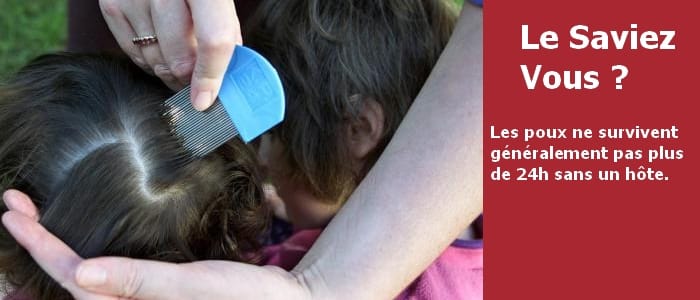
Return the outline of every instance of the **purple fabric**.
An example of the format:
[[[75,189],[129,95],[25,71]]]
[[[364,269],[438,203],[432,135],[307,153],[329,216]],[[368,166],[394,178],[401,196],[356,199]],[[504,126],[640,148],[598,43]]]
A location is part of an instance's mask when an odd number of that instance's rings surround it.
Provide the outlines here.
[[[483,240],[479,239],[480,240],[464,240],[456,239],[451,245],[451,246],[460,248],[473,249],[483,248]]]
[[[474,232],[477,239],[471,240],[464,240],[458,239],[453,242],[451,246],[462,248],[474,249],[483,248],[483,213],[471,224],[471,228]]]

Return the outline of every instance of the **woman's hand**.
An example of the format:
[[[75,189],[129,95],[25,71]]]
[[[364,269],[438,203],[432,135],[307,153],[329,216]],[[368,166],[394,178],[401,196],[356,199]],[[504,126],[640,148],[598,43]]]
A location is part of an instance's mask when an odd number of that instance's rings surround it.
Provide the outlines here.
[[[242,44],[240,28],[233,1],[225,0],[100,0],[100,6],[107,24],[121,47],[137,65],[161,78],[170,88],[176,90],[191,82],[193,104],[196,109],[204,110],[212,104],[220,88],[223,76],[236,44]],[[135,45],[132,39],[151,35],[157,36],[157,42],[142,46]]]
[[[72,294],[77,299],[255,299],[310,299],[311,295],[298,274],[287,272],[279,268],[269,266],[263,267],[226,261],[203,261],[191,263],[178,264],[114,257],[107,257],[85,260],[80,257],[66,245],[38,223],[39,216],[36,208],[26,195],[16,190],[10,190],[4,193],[3,198],[9,210],[2,217],[2,222],[8,230],[44,270]],[[102,295],[98,293],[108,293],[113,296]]]

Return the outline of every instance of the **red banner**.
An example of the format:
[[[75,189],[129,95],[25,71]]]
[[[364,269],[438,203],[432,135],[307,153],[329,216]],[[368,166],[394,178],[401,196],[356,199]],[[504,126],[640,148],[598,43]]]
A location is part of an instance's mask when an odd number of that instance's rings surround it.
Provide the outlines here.
[[[485,299],[699,299],[695,271],[700,269],[700,244],[693,238],[700,227],[699,162],[700,116],[698,106],[698,71],[700,67],[700,18],[693,2],[623,1],[492,1],[485,2],[484,106],[485,250]]]

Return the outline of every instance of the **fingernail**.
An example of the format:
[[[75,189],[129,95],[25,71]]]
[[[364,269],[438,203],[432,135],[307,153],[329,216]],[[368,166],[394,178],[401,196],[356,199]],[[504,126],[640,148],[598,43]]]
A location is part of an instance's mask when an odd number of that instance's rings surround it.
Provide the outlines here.
[[[10,234],[17,233],[21,233],[22,231],[21,229],[17,227],[16,222],[12,222],[14,221],[11,219],[16,217],[16,213],[14,217],[11,212],[4,212],[1,217],[2,223],[10,233]]]
[[[212,92],[200,92],[196,97],[193,103],[194,108],[200,111],[203,111],[207,109],[213,102]]]
[[[9,210],[16,210],[17,208],[16,201],[17,199],[15,193],[11,190],[7,190],[3,193],[2,197],[4,202]]]
[[[78,284],[84,287],[94,286],[98,286],[103,285],[105,282],[106,284],[107,276],[106,270],[98,266],[87,264],[89,263],[84,263],[78,266],[76,273],[76,280]]]
[[[132,59],[138,66],[143,68],[143,67],[147,65],[142,58],[133,56],[132,55]]]

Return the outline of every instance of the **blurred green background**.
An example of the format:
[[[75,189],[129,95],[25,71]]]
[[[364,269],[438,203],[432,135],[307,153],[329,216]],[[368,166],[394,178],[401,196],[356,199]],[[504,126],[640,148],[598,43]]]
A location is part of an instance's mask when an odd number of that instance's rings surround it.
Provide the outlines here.
[[[62,50],[66,41],[67,17],[67,0],[0,0],[0,79],[8,75],[37,55],[51,51]]]
[[[67,13],[67,0],[0,0],[0,81],[26,63],[27,61],[40,54],[52,51],[63,50],[67,37],[66,31],[67,27],[66,17]],[[463,0],[454,0],[458,5],[462,5]]]

